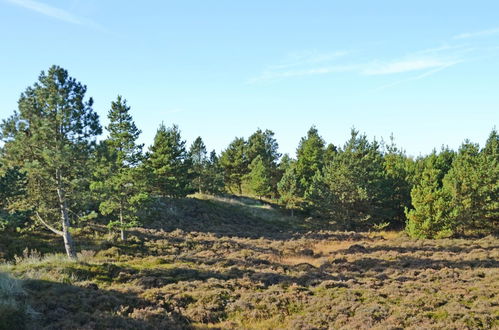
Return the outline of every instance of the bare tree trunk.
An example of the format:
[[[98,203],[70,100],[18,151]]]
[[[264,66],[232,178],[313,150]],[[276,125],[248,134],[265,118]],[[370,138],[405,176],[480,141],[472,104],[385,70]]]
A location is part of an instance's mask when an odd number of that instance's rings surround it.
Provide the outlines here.
[[[126,241],[127,237],[126,236],[126,232],[124,228],[123,208],[120,204],[120,208],[119,217],[121,226],[120,227],[120,236],[122,241]]]
[[[69,216],[67,210],[67,203],[64,191],[62,187],[62,183],[61,176],[59,171],[57,171],[57,186],[58,184],[57,190],[59,201],[59,205],[61,213],[62,229],[62,234],[64,242],[65,249],[68,257],[72,259],[76,259],[77,258],[75,246],[73,239],[69,230],[70,226]]]

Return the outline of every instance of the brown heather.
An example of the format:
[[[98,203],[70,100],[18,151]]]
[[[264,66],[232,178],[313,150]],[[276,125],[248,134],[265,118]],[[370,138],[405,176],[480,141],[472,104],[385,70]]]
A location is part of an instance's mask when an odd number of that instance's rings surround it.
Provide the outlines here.
[[[462,329],[499,328],[499,240],[491,236],[475,239],[414,240],[401,233],[392,232],[372,233],[354,233],[319,230],[267,231],[274,218],[240,218],[249,221],[263,221],[262,226],[248,226],[237,234],[237,223],[233,223],[234,232],[217,232],[215,226],[204,226],[209,220],[199,220],[198,229],[163,231],[160,218],[148,229],[134,229],[127,243],[109,239],[92,230],[76,233],[81,249],[78,263],[61,256],[28,250],[0,266],[0,271],[21,280],[26,296],[22,302],[31,310],[25,327],[29,329],[185,329],[193,328],[246,329]],[[42,251],[59,244],[41,235],[40,240],[25,243]],[[176,216],[185,218],[186,212],[177,209]],[[166,228],[173,225],[169,219]],[[0,323],[5,329],[7,323]]]

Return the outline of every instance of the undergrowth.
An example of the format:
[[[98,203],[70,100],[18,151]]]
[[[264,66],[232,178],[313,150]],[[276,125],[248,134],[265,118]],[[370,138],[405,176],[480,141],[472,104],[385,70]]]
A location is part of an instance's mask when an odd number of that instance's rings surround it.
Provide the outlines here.
[[[273,217],[281,211],[273,208],[267,218],[251,215],[250,206],[221,200],[208,200],[190,207],[201,207],[218,212],[210,217],[198,219],[198,230],[183,227],[172,230],[172,217],[173,212],[186,218],[192,208],[182,206],[159,218],[148,227],[131,230],[129,241],[123,242],[90,231],[78,233],[84,242],[78,261],[71,261],[61,254],[52,254],[30,248],[7,259],[0,267],[0,325],[7,329],[14,321],[17,329],[186,329],[190,328],[249,329],[329,329],[372,328],[376,329],[421,328],[491,329],[499,327],[499,239],[490,236],[479,239],[456,239],[414,240],[399,232],[355,233],[297,228],[287,231]],[[230,231],[219,230],[216,223],[229,208],[237,207],[242,217],[238,222],[232,214]],[[270,228],[282,228],[282,232],[266,232]],[[254,205],[260,211],[270,206]],[[250,223],[244,226],[241,219]]]

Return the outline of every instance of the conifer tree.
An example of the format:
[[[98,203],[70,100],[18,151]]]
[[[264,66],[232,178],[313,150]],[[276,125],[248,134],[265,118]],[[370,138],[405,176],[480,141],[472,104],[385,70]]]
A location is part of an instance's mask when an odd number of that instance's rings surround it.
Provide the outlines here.
[[[458,234],[473,233],[471,232],[491,233],[496,230],[499,219],[499,177],[499,153],[497,153],[497,133],[493,131],[487,142],[486,147],[480,151],[479,145],[468,141],[462,144],[452,163],[452,167],[443,179],[443,189],[448,197],[449,216],[448,223],[453,233]],[[494,143],[496,144],[494,156]]]
[[[236,186],[239,194],[242,194],[242,189],[243,179],[248,172],[248,166],[249,164],[246,151],[247,145],[244,138],[235,138],[222,153],[220,159],[220,164],[224,171],[224,180],[230,191],[233,186]]]
[[[89,156],[95,144],[95,136],[102,133],[97,114],[92,109],[92,99],[85,101],[86,87],[70,76],[66,70],[54,65],[46,73],[42,71],[37,82],[21,95],[17,112],[2,124],[3,141],[5,142],[5,153],[10,162],[21,167],[27,173],[29,203],[33,206],[35,217],[49,229],[63,238],[67,255],[71,258],[76,258],[75,245],[70,231],[72,214],[77,213],[75,209],[82,198],[84,192],[88,187],[89,170],[88,163]],[[58,226],[54,219],[59,219]]]
[[[212,150],[209,158],[205,168],[203,179],[203,185],[205,192],[214,195],[218,195],[223,193],[224,189],[224,174],[222,169],[219,163],[219,159],[215,151],[216,150]]]
[[[312,180],[317,171],[320,171],[323,167],[324,163],[325,143],[323,139],[319,136],[318,131],[313,125],[307,133],[307,136],[302,138],[299,144],[297,151],[296,174],[298,176],[300,185],[300,193],[302,197],[312,184]]]
[[[298,176],[296,175],[295,164],[290,162],[286,167],[283,175],[278,184],[278,190],[280,197],[280,201],[286,208],[291,210],[291,216],[294,216],[294,210],[302,203],[302,199],[299,195],[299,187]]]
[[[499,234],[499,198],[496,197],[499,196],[499,136],[497,130],[494,128],[491,132],[486,142],[485,146],[481,151],[480,155],[482,167],[480,169],[482,181],[482,199],[485,204],[484,207],[485,210],[483,215],[484,217],[481,227],[485,227],[491,233],[496,235]]]
[[[330,143],[329,143],[325,149],[324,154],[324,166],[330,164],[334,159],[334,158],[338,151],[338,149],[334,144]]]
[[[0,163],[0,231],[9,229],[13,229],[24,224],[27,220],[29,208],[23,205],[22,204],[22,200],[26,198],[26,174],[20,171],[19,167],[13,167],[4,169],[2,163]]]
[[[205,184],[206,173],[206,169],[208,165],[208,160],[206,147],[201,137],[197,137],[191,146],[189,152],[189,157],[191,161],[192,165],[192,169],[193,175],[192,183],[195,189],[200,193],[204,192]]]
[[[314,210],[319,216],[337,224],[346,229],[364,229],[390,221],[394,212],[385,205],[387,195],[382,155],[377,142],[369,142],[365,135],[359,135],[357,130],[352,130],[350,139],[329,165],[325,166],[322,172],[318,170],[306,195],[306,199]]]
[[[278,169],[278,161],[281,155],[278,151],[278,144],[274,136],[274,132],[267,130],[263,131],[259,129],[248,138],[247,149],[247,156],[250,167],[253,161],[259,156],[260,156],[263,165],[269,177],[266,181],[269,186],[265,188],[268,194],[277,195],[277,184],[280,179],[280,173]],[[258,194],[255,190],[253,193]],[[251,171],[251,167],[247,170]]]
[[[409,209],[411,206],[411,200],[410,193],[412,188],[411,177],[412,173],[413,161],[406,156],[404,152],[397,147],[394,142],[393,135],[390,138],[390,144],[385,145],[385,151],[383,156],[384,160],[384,167],[386,178],[386,199],[385,203],[389,208],[393,210],[394,214],[392,221],[393,224],[400,228],[405,225],[406,220],[405,213],[405,209]]]
[[[271,170],[264,162],[261,156],[259,154],[252,162],[250,165],[250,171],[248,175],[248,182],[251,190],[261,199],[261,197],[269,195],[272,191],[272,174]]]
[[[276,166],[279,158],[281,156],[278,150],[278,144],[274,136],[274,132],[267,130],[263,131],[259,129],[248,138],[247,147],[247,151],[246,151],[248,160],[250,163],[258,156],[260,156],[265,164]]]
[[[407,221],[406,231],[413,237],[428,238],[450,236],[452,232],[448,222],[448,208],[444,192],[443,192],[438,179],[441,174],[441,170],[437,169],[432,163],[429,163],[421,174],[419,182],[415,185],[411,191],[411,201],[414,208],[406,211]]]
[[[281,158],[279,162],[278,168],[281,173],[281,176],[285,173],[288,168],[295,163],[295,159],[294,161],[286,152]]]
[[[111,215],[115,218],[107,224],[110,229],[117,228],[120,232],[121,239],[126,241],[126,229],[137,224],[136,211],[147,198],[144,185],[138,167],[142,158],[142,145],[136,143],[141,132],[136,126],[130,113],[130,108],[122,97],[118,96],[116,101],[111,102],[111,108],[108,113],[109,125],[106,127],[109,133],[108,137],[102,144],[102,154],[101,162],[97,163],[96,169],[94,173],[95,179],[91,186],[92,191],[98,194],[100,201],[99,209],[103,215]]]
[[[177,198],[186,196],[190,191],[190,161],[185,146],[186,142],[181,139],[181,135],[178,126],[174,125],[170,128],[166,128],[165,124],[161,124],[155,136],[153,144],[150,148],[150,152],[148,156],[147,167],[150,171],[152,177],[151,182],[153,193],[157,194],[163,197],[167,196]]]
[[[449,208],[448,195],[443,188],[443,180],[451,168],[455,156],[455,152],[443,146],[438,154],[435,150],[429,155],[416,161],[416,170],[413,179],[413,187],[411,190],[411,199],[412,209],[407,208],[405,212],[407,219],[406,226],[406,230],[412,237],[429,238],[451,236],[453,233],[452,225],[449,221]]]

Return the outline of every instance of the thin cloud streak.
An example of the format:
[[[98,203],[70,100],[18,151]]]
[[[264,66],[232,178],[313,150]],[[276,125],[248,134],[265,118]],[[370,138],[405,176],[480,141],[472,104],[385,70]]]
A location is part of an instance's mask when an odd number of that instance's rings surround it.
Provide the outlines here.
[[[334,73],[349,72],[369,76],[384,75],[399,74],[430,69],[437,69],[450,66],[459,63],[455,60],[446,60],[435,57],[426,57],[422,58],[406,59],[401,60],[399,59],[387,62],[373,61],[366,63],[312,67],[292,70],[269,70],[265,71],[259,76],[248,81],[250,84],[264,81],[269,81],[295,77],[330,74]]]
[[[276,80],[284,78],[298,77],[302,76],[321,75],[332,73],[347,72],[352,71],[358,67],[355,65],[346,65],[344,66],[326,66],[314,68],[296,70],[276,71],[266,71],[259,76],[248,81],[250,83],[254,83],[262,81]]]
[[[499,34],[499,28],[493,28],[495,29],[491,29],[474,32],[469,32],[460,34],[453,37],[454,40],[465,39],[481,37],[485,36],[489,36]]]
[[[448,68],[463,62],[464,61],[454,61],[456,62],[451,62],[447,64],[432,70],[426,72],[417,76],[393,82],[394,83],[387,84],[374,89],[374,91],[378,91],[386,89],[406,82],[418,80],[425,78],[441,71]]]
[[[428,58],[424,59],[397,60],[390,62],[376,65],[363,71],[363,74],[368,75],[383,75],[403,73],[422,70],[427,69],[438,68],[446,66],[454,62],[448,62],[433,58]]]
[[[376,59],[358,61],[346,56],[354,53],[350,51],[341,51],[321,53],[314,51],[308,51],[288,55],[284,61],[277,65],[269,66],[258,76],[247,81],[249,83],[253,83],[305,76],[321,75],[345,72],[366,76],[373,76],[407,74],[424,71],[424,73],[417,76],[398,81],[381,87],[396,85],[406,81],[418,80],[432,75],[447,68],[469,60],[469,55],[482,51],[486,49],[469,43],[455,41],[459,39],[468,39],[499,34],[499,28],[495,28],[476,32],[463,33],[452,37],[446,42],[437,47],[421,49],[405,56],[390,60]]]
[[[97,23],[96,23],[91,20],[80,17],[78,17],[63,9],[57,8],[38,1],[30,0],[4,0],[7,2],[41,14],[45,16],[53,18],[67,23],[78,25],[85,25],[100,31],[103,32],[110,33],[104,27]]]
[[[312,64],[316,64],[320,63],[329,62],[349,54],[349,51],[338,51],[330,53],[324,53],[312,52],[308,51],[308,52],[297,53],[290,55],[288,60],[281,64],[269,67],[269,69],[283,69]]]
[[[44,15],[50,17],[63,21],[74,24],[83,24],[83,22],[77,17],[66,11],[65,10],[50,6],[43,3],[31,0],[5,0],[8,2],[39,13]]]

